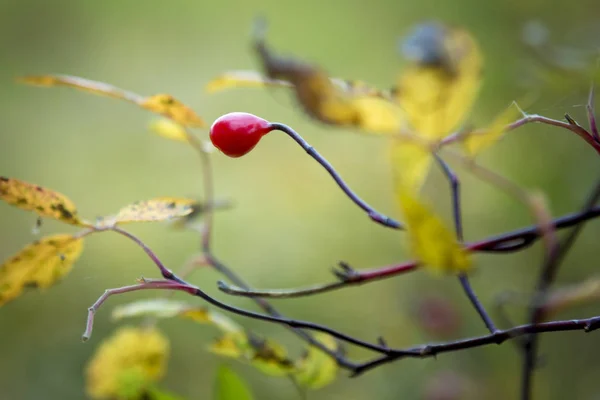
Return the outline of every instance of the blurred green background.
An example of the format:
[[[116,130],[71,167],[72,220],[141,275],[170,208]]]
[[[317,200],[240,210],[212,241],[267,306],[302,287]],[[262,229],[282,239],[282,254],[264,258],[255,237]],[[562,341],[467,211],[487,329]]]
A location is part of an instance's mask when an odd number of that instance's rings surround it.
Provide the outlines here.
[[[161,196],[201,196],[199,163],[191,150],[147,133],[150,114],[126,103],[66,89],[40,89],[14,84],[14,77],[27,74],[64,73],[107,82],[143,94],[169,92],[191,106],[209,122],[229,111],[247,111],[292,125],[332,163],[355,190],[379,210],[398,218],[384,140],[317,124],[299,112],[286,92],[248,89],[206,95],[203,89],[208,80],[226,70],[258,67],[248,45],[253,17],[264,14],[270,22],[269,40],[276,50],[320,63],[334,76],[364,80],[384,88],[392,83],[403,65],[396,49],[397,39],[416,23],[433,18],[465,26],[478,38],[486,57],[485,82],[472,121],[481,124],[525,94],[531,58],[521,41],[522,25],[536,19],[547,26],[557,44],[591,50],[600,46],[599,9],[596,0],[418,1],[182,1],[132,1],[0,0],[0,174],[48,186],[72,197],[85,217],[104,216],[133,201]],[[218,198],[231,198],[237,207],[216,216],[215,253],[257,288],[293,287],[332,280],[330,268],[341,259],[360,269],[406,260],[401,234],[372,223],[341,193],[324,171],[284,135],[272,135],[248,156],[235,160],[213,153]],[[90,236],[83,255],[67,280],[43,293],[33,291],[0,309],[0,399],[85,399],[83,369],[100,341],[117,327],[109,318],[111,307],[145,296],[130,294],[110,299],[98,315],[93,340],[83,345],[80,340],[88,308],[105,289],[132,283],[138,276],[157,277],[155,268],[139,248],[123,238],[109,233]],[[382,334],[395,347],[485,333],[454,278],[435,278],[419,273],[310,298],[275,302],[285,315],[323,323],[370,341]],[[332,386],[308,394],[307,399],[500,399],[517,398],[521,359],[515,347],[509,344],[440,356],[436,359],[399,361],[350,380],[343,372]],[[593,151],[571,133],[542,126],[529,126],[514,132],[482,158],[482,163],[524,186],[545,191],[555,216],[578,208],[597,176],[598,166]],[[597,334],[547,334],[542,341],[543,365],[536,377],[536,399],[597,399],[600,394],[600,351]],[[172,319],[161,324],[173,343],[170,367],[163,386],[190,399],[210,398],[216,366],[229,362],[204,350],[217,333],[210,327]],[[466,234],[468,241],[532,223],[524,206],[458,168],[463,183]],[[536,246],[520,254],[476,257],[478,269],[471,282],[487,307],[503,290],[530,292],[541,261],[542,247]],[[571,84],[537,88],[543,93],[526,110],[560,119],[566,111],[584,123],[587,80],[574,77]],[[198,250],[198,237],[157,224],[131,227],[174,270]],[[34,215],[0,204],[0,258],[5,259],[31,241]],[[598,225],[591,223],[560,271],[560,283],[582,281],[596,272]],[[247,366],[231,363],[252,387],[257,399],[299,399],[298,393],[289,380],[268,377]],[[301,353],[302,344],[282,327],[236,318],[244,325],[287,344],[294,356]],[[448,188],[438,170],[433,172],[423,192],[449,220]],[[422,322],[425,310],[436,300],[457,314],[455,325],[434,328]],[[216,289],[217,273],[202,269],[193,280],[209,292],[236,305],[253,308],[251,301],[223,296]],[[598,308],[593,306],[562,313],[565,318],[598,315]],[[73,230],[58,223],[46,222],[41,234]],[[510,308],[515,319],[523,318],[522,304]],[[363,359],[368,354],[351,349],[350,356]]]

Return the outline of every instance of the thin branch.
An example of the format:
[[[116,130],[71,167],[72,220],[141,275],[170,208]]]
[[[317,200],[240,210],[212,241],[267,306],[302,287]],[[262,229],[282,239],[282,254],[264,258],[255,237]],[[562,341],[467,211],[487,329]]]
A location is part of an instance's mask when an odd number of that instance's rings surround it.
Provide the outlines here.
[[[155,253],[140,239],[134,235],[128,232],[117,226],[114,226],[109,229],[124,236],[128,238],[134,242],[140,247],[141,247],[153,262],[159,269],[161,274],[165,279],[169,280],[174,281],[181,284],[187,285],[187,282],[178,277],[162,263]]]
[[[278,299],[300,297],[319,294],[339,289],[345,286],[349,286],[349,282],[341,281],[324,284],[319,284],[299,289],[276,289],[266,290],[252,289],[248,290],[237,286],[230,285],[223,281],[219,280],[217,283],[218,288],[223,292],[232,295],[245,297],[262,298],[274,298]]]
[[[566,255],[583,229],[585,222],[582,222],[572,229],[564,240],[549,253],[544,263],[536,286],[536,290],[530,306],[530,315],[529,319],[531,324],[535,325],[544,319],[545,307],[546,299],[548,290],[554,281],[559,268]],[[537,357],[538,340],[536,335],[531,335],[526,340],[524,344],[524,355],[521,394],[521,399],[526,400],[531,398],[533,387],[532,383],[536,357]],[[582,208],[583,212],[590,210],[597,202],[600,198],[600,179]]]
[[[380,213],[373,208],[352,191],[333,167],[322,155],[302,138],[297,132],[287,125],[280,123],[272,123],[271,125],[274,130],[279,130],[285,133],[295,141],[314,159],[327,171],[346,195],[358,206],[366,212],[371,219],[380,224],[395,229],[403,229],[403,225],[400,223]]]
[[[539,123],[559,127],[570,131],[576,134],[585,141],[600,155],[600,142],[596,141],[593,136],[589,134],[586,130],[581,127],[535,114],[528,114],[522,118],[508,125],[504,129],[504,131],[509,131],[514,130],[524,125],[531,123]],[[452,134],[443,139],[440,144],[442,146],[459,141],[463,136],[463,132],[457,132],[459,133]],[[471,135],[484,134],[488,131],[484,129],[482,130],[477,130],[470,133]]]
[[[184,285],[171,281],[151,281],[149,282],[143,282],[139,284],[106,290],[91,307],[88,308],[88,315],[85,332],[82,336],[82,340],[86,341],[90,339],[92,334],[95,314],[105,301],[112,295],[120,294],[142,290],[158,289],[179,290],[183,290]]]
[[[111,230],[120,234],[130,239],[143,249],[158,268],[161,274],[166,280],[175,282],[194,290],[192,294],[202,298],[209,303],[217,307],[233,313],[247,317],[282,324],[294,329],[292,331],[312,345],[320,349],[334,358],[339,365],[346,368],[352,368],[351,364],[337,352],[333,351],[314,338],[309,334],[296,328],[304,328],[327,333],[342,340],[345,340],[358,346],[367,348],[376,351],[382,351],[385,349],[354,338],[326,327],[308,322],[291,320],[283,316],[269,304],[265,301],[261,299],[254,300],[264,308],[268,315],[248,311],[228,305],[213,298],[195,286],[190,284],[175,274],[165,266],[151,249],[140,239],[134,235],[118,227],[114,226],[103,230]],[[212,265],[218,265],[222,268],[224,267],[213,257],[206,255],[208,262]],[[232,278],[236,275],[226,268]],[[238,282],[244,282],[239,279]]]
[[[139,239],[133,235],[117,227],[110,227],[102,230],[113,230],[131,239],[143,249],[160,270],[164,278],[176,282],[158,283],[162,281],[153,281],[157,289],[182,290],[201,298],[210,304],[224,310],[250,318],[281,324],[294,328],[302,328],[327,333],[339,339],[363,348],[378,352],[384,355],[372,361],[357,365],[343,358],[336,358],[339,365],[358,374],[376,366],[402,357],[427,357],[441,352],[464,349],[494,343],[499,343],[511,337],[537,332],[580,329],[591,330],[596,329],[600,322],[597,317],[586,322],[578,321],[562,321],[515,328],[511,330],[497,332],[486,336],[438,345],[427,345],[411,349],[390,349],[383,340],[375,344],[358,339],[319,324],[257,313],[234,307],[215,299],[196,287],[187,283],[167,269],[153,252]],[[588,212],[567,216],[555,221],[555,225],[560,224],[565,227],[589,219],[598,214],[600,210],[593,209]],[[405,271],[414,269],[416,265],[406,264],[402,266],[393,266],[384,270],[370,271],[370,278],[393,275],[402,267]],[[493,248],[502,248],[503,240],[509,240],[513,242],[519,238],[512,235],[506,234],[501,237],[493,239],[489,242]],[[102,296],[97,303],[96,307],[92,307],[92,315],[107,297],[113,294],[142,289],[128,287],[127,289],[121,288]],[[529,242],[534,242],[532,238],[541,234],[538,226],[526,230],[522,230],[520,235],[530,235]],[[473,248],[485,249],[487,244],[475,243]],[[316,346],[321,344],[316,342]]]
[[[539,230],[539,226],[535,225],[529,227],[503,234],[477,242],[469,244],[468,248],[473,251],[494,252],[514,252],[530,246],[542,236]],[[572,213],[558,218],[552,221],[553,229],[558,230],[578,225],[582,222],[594,219],[600,216],[600,206],[596,206],[588,211]]]
[[[205,249],[205,256],[210,265],[226,277],[232,282],[237,285],[243,290],[253,291],[253,289],[240,277],[232,270],[222,263],[207,249]],[[290,326],[293,332],[302,339],[324,351],[336,360],[338,364],[343,365],[347,363],[344,357],[337,352],[332,350],[314,338],[308,333],[294,327]],[[275,318],[283,318],[283,315],[274,307],[264,299],[256,297],[252,300],[260,306],[266,313]],[[226,284],[222,281],[219,281],[219,283]]]
[[[210,304],[220,309],[239,315],[250,318],[284,325],[296,328],[301,328],[326,333],[336,338],[366,349],[385,354],[390,350],[388,348],[377,344],[372,344],[345,334],[331,328],[315,323],[292,319],[284,317],[275,317],[246,310],[229,305],[218,300],[207,294],[199,288],[186,282],[173,281],[170,279],[165,280],[151,280],[145,281],[140,284],[107,290],[89,309],[88,320],[84,337],[86,339],[90,337],[93,324],[93,319],[95,314],[98,309],[106,300],[109,296],[133,291],[151,289],[183,291],[194,296],[201,298]],[[346,361],[341,361],[340,366],[350,369],[354,368],[353,364]],[[409,352],[398,350],[408,356]]]
[[[305,288],[265,290],[254,289],[250,290],[229,285],[222,281],[218,283],[220,290],[231,295],[250,297],[256,298],[260,297],[271,298],[294,298],[323,293],[343,288],[343,287],[359,285],[374,281],[388,278],[416,270],[419,264],[415,261],[409,261],[399,264],[395,264],[388,266],[362,270],[352,269],[352,272],[340,271],[339,274],[346,274],[343,280],[330,283],[311,286]],[[540,238],[539,227],[536,225],[492,237],[476,242],[465,244],[467,249],[474,252],[488,252],[507,253],[521,250],[532,245]],[[554,219],[552,223],[553,228],[557,230],[568,228],[600,216],[600,207],[594,207],[587,211],[570,214]]]
[[[379,366],[399,359],[408,357],[415,358],[423,358],[434,357],[439,354],[485,346],[493,344],[502,344],[503,342],[527,335],[551,332],[578,331],[591,332],[600,328],[600,316],[579,320],[565,320],[542,323],[534,325],[530,324],[523,325],[504,330],[501,330],[491,334],[437,344],[429,344],[402,350],[408,353],[408,355],[397,353],[391,348],[389,354],[358,365],[353,376],[361,375],[367,371]]]
[[[230,285],[222,281],[218,281],[218,288],[222,291],[231,295],[256,298],[271,298],[276,299],[301,297],[328,292],[351,286],[357,286],[366,283],[387,278],[416,270],[418,266],[417,261],[408,261],[410,262],[365,270],[354,270],[350,273],[346,270],[336,272],[338,276],[341,280],[334,282],[323,284],[315,285],[303,288],[287,289],[269,289],[265,290],[255,289],[248,290],[241,287]]]
[[[450,167],[439,155],[435,154],[435,157],[442,169],[450,185],[452,203],[453,217],[456,235],[459,242],[464,242],[463,225],[462,221],[460,189],[460,182],[458,177]],[[484,323],[487,329],[493,334],[497,329],[489,314],[475,293],[471,285],[467,274],[461,273],[458,278],[462,288],[470,302]]]
[[[450,185],[452,204],[452,208],[455,231],[457,238],[460,242],[464,242],[464,235],[462,217],[461,209],[460,186],[460,182],[458,177],[450,167],[439,155],[435,154],[435,158],[442,170]]]
[[[211,297],[195,286],[170,281],[148,280],[136,285],[107,290],[89,309],[87,324],[83,338],[87,341],[91,336],[95,314],[101,306],[110,296],[134,291],[155,289],[160,290],[173,290],[182,291],[201,298],[217,307],[240,315],[271,322],[323,332],[345,341],[383,354],[383,355],[370,361],[358,364],[347,361],[339,365],[353,371],[353,376],[357,376],[380,365],[404,358],[423,358],[432,357],[442,353],[463,350],[493,344],[500,344],[505,341],[525,335],[537,333],[582,330],[589,332],[600,328],[600,316],[582,320],[568,320],[524,325],[486,335],[437,344],[428,344],[406,349],[391,349],[381,339],[378,344],[371,344],[336,331],[330,328],[308,322],[289,319],[276,319],[272,317],[243,310],[225,304]]]
[[[595,114],[595,85],[596,84],[592,83],[590,89],[589,97],[587,103],[586,108],[588,119],[589,126],[592,136],[596,141],[600,143],[600,133],[597,124]]]
[[[212,236],[214,215],[214,206],[215,202],[214,191],[214,180],[210,155],[206,148],[205,144],[194,135],[190,131],[186,129],[186,135],[190,143],[199,156],[202,164],[202,182],[204,194],[204,202],[207,206],[203,218],[204,225],[201,236],[201,245],[203,249],[208,249],[210,246]]]

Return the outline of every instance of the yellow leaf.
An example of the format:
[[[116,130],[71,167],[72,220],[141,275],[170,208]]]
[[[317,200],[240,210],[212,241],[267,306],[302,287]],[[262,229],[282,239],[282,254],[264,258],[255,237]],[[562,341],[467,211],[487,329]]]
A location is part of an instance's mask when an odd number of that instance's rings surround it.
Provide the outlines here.
[[[229,71],[224,73],[209,81],[205,88],[208,93],[213,93],[234,88],[263,88],[267,87],[284,88],[294,88],[294,86],[289,80],[283,79],[272,79],[261,74],[260,72],[248,70],[240,70],[238,71]],[[338,78],[329,78],[330,82],[339,90],[348,94],[357,95],[365,95],[390,99],[390,94],[375,88],[362,81],[347,80]]]
[[[391,159],[394,183],[397,190],[406,190],[412,193],[417,193],[422,186],[427,176],[433,157],[429,150],[420,144],[405,140],[394,138],[390,147],[391,153]]]
[[[151,122],[150,128],[154,133],[167,139],[188,143],[189,142],[187,133],[182,125],[177,123],[170,119],[162,118]]]
[[[209,322],[225,333],[236,334],[245,333],[243,328],[231,319],[223,314],[210,310],[207,316]],[[188,311],[184,316],[200,323],[200,318],[197,310],[195,313]]]
[[[335,360],[323,351],[313,346],[310,346],[304,356],[296,364],[297,371],[294,375],[295,380],[299,385],[307,387],[311,389],[318,389],[327,385],[335,379],[339,368]],[[339,351],[339,343],[332,336],[318,332],[314,337],[332,351]]]
[[[349,106],[356,111],[356,119],[354,124],[362,130],[373,133],[391,134],[400,132],[406,123],[406,118],[400,108],[394,103],[386,99],[370,95],[354,96],[349,101]]]
[[[233,88],[278,87],[284,87],[289,88],[293,86],[289,81],[276,79],[270,79],[255,71],[245,71],[229,71],[213,79],[207,84],[205,89],[209,93],[213,93],[224,90]]]
[[[148,110],[160,114],[184,126],[197,127],[202,127],[206,126],[205,122],[191,109],[172,96],[167,94],[158,94],[144,99],[140,106]]]
[[[357,80],[352,80],[337,78],[330,78],[331,82],[340,90],[350,95],[365,95],[371,97],[380,98],[388,100],[392,99],[391,93],[387,90],[382,90],[378,89],[363,81]]]
[[[152,300],[143,300],[119,306],[113,310],[112,317],[116,320],[129,317],[150,316],[161,318],[180,317],[190,319],[196,322],[212,325],[221,331],[222,335],[211,344],[208,349],[213,353],[247,362],[263,372],[272,375],[279,376],[288,374],[295,366],[288,358],[284,347],[271,340],[263,340],[249,333],[242,327],[225,315],[204,307],[193,306],[183,302],[165,299],[154,299]]]
[[[414,256],[429,269],[436,273],[453,273],[468,272],[471,268],[471,261],[468,253],[458,242],[455,236],[446,226],[439,217],[423,204],[407,190],[401,190],[399,194],[399,202],[403,212],[407,231]]]
[[[92,93],[125,100],[133,103],[149,111],[160,114],[175,121],[181,125],[193,127],[203,127],[207,124],[191,109],[172,96],[167,94],[159,94],[147,97],[142,96],[132,92],[121,89],[105,83],[67,75],[42,75],[40,76],[30,76],[18,78],[20,82],[33,85],[46,87],[59,86],[65,86],[79,89]]]
[[[287,356],[287,352],[283,346],[269,339],[259,339],[253,335],[242,332],[231,332],[223,334],[210,345],[209,349],[212,353],[246,362],[266,374],[274,376],[285,376],[295,371],[295,365]]]
[[[0,266],[0,306],[20,295],[25,288],[30,287],[48,288],[69,273],[74,263],[79,257],[83,249],[83,239],[66,234],[59,234],[46,237],[27,246]]]
[[[437,23],[420,24],[404,42],[404,52],[411,62],[400,75],[395,92],[397,100],[407,115],[408,121],[414,130],[425,137],[439,139],[459,128],[470,111],[479,91],[482,69],[482,56],[477,44],[468,32],[459,28],[453,28]]]
[[[225,334],[219,338],[214,341],[209,347],[209,351],[215,354],[230,358],[239,359],[244,356],[244,349],[239,346],[238,341],[236,336],[234,335]]]
[[[125,393],[129,394],[128,399],[138,398],[154,383],[161,379],[165,374],[170,348],[168,339],[155,329],[145,329],[129,327],[124,327],[119,330],[100,345],[86,369],[86,390],[91,399],[121,399]]]
[[[286,349],[281,345],[271,340],[265,339],[257,339],[250,336],[249,344],[250,350],[246,356],[254,367],[266,374],[274,376],[284,376],[289,374],[296,369],[295,368],[294,364],[287,356]]]
[[[105,226],[135,222],[149,222],[171,220],[185,216],[193,212],[193,207],[196,202],[192,199],[164,197],[145,201],[136,202],[121,209],[115,216],[106,217],[100,219],[100,225]]]
[[[505,131],[506,126],[511,122],[515,121],[521,114],[521,112],[515,102],[513,105],[497,116],[487,129],[480,131],[470,133],[466,135],[463,141],[463,145],[468,154],[473,157],[485,149],[493,145],[501,139]]]
[[[354,127],[369,133],[388,134],[398,132],[406,122],[400,107],[388,98],[387,94],[372,88],[365,84],[330,79],[325,72],[317,67],[292,59],[283,58],[273,54],[262,41],[257,46],[257,51],[261,60],[268,79],[285,81],[291,83],[297,100],[308,115],[322,122],[334,125]]]
[[[209,324],[213,323],[213,319],[214,315],[205,307],[189,307],[182,310],[179,315],[187,319],[189,319],[195,322],[201,323],[205,323]]]
[[[40,216],[53,218],[69,224],[82,226],[88,224],[78,218],[76,208],[73,202],[65,196],[59,193],[43,187],[15,179],[0,176],[0,199],[23,210],[32,211],[36,212]]]
[[[17,79],[21,82],[32,85],[45,87],[64,86],[78,89],[89,92],[94,94],[103,95],[132,102],[139,105],[143,100],[142,96],[136,94],[105,83],[86,79],[74,76],[62,75],[42,75],[40,76],[28,76]]]

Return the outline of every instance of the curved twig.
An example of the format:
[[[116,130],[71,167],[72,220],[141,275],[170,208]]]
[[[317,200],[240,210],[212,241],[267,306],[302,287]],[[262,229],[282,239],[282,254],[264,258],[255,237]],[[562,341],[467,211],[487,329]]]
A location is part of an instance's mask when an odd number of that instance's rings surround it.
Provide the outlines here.
[[[416,270],[419,266],[415,260],[383,267],[361,270],[352,269],[352,273],[346,275],[344,280],[330,283],[315,285],[303,288],[289,289],[253,289],[249,290],[229,285],[220,280],[218,284],[220,290],[231,295],[257,298],[262,297],[275,299],[300,297],[333,291],[344,287],[364,284],[373,281],[384,279]],[[536,225],[499,235],[476,242],[466,244],[466,248],[475,252],[487,252],[508,253],[521,250],[532,245],[540,238],[539,227]],[[600,216],[600,206],[584,211],[570,214],[557,218],[552,221],[554,229],[558,230],[576,226],[581,223]]]
[[[458,177],[450,167],[439,155],[435,154],[435,157],[450,185],[452,204],[453,216],[456,236],[459,242],[464,242],[463,226],[461,209],[460,192],[460,182]],[[497,329],[491,317],[477,296],[466,273],[460,273],[458,278],[462,288],[470,302],[484,323],[490,333],[494,333]]]
[[[280,123],[271,123],[272,129],[284,132],[295,141],[314,159],[327,171],[346,195],[357,205],[366,212],[371,219],[380,224],[395,229],[403,229],[403,225],[399,222],[378,212],[351,190],[349,186],[345,182],[333,167],[322,155],[300,136],[297,132],[287,125]]]
[[[361,364],[357,366],[353,376],[358,376],[374,368],[398,359],[407,357],[416,358],[421,358],[434,357],[442,353],[462,350],[494,344],[499,344],[526,335],[553,332],[575,331],[580,330],[587,332],[591,332],[600,328],[600,315],[592,318],[577,320],[567,320],[555,321],[537,324],[527,324],[500,331],[490,334],[438,344],[431,344],[405,349],[411,354],[408,356],[391,353]]]
[[[539,123],[554,126],[568,130],[574,133],[585,141],[600,155],[600,144],[592,135],[579,125],[552,119],[536,114],[526,114],[524,117],[508,125],[504,129],[504,131],[509,131],[514,130],[524,125],[531,123]],[[443,146],[459,141],[463,136],[465,132],[458,132],[448,136],[441,141],[440,145]],[[472,135],[484,134],[488,131],[484,129],[469,133]]]

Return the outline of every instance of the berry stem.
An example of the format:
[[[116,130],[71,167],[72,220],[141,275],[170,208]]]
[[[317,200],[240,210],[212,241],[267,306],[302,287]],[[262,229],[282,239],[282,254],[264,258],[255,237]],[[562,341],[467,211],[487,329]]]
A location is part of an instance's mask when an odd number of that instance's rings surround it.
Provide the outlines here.
[[[365,211],[372,220],[382,225],[395,229],[404,229],[403,225],[399,222],[378,212],[355,193],[349,187],[330,163],[315,149],[294,130],[290,127],[281,123],[271,123],[271,129],[281,131],[285,133],[293,139],[297,143],[314,159],[326,170],[346,195],[358,206]]]

